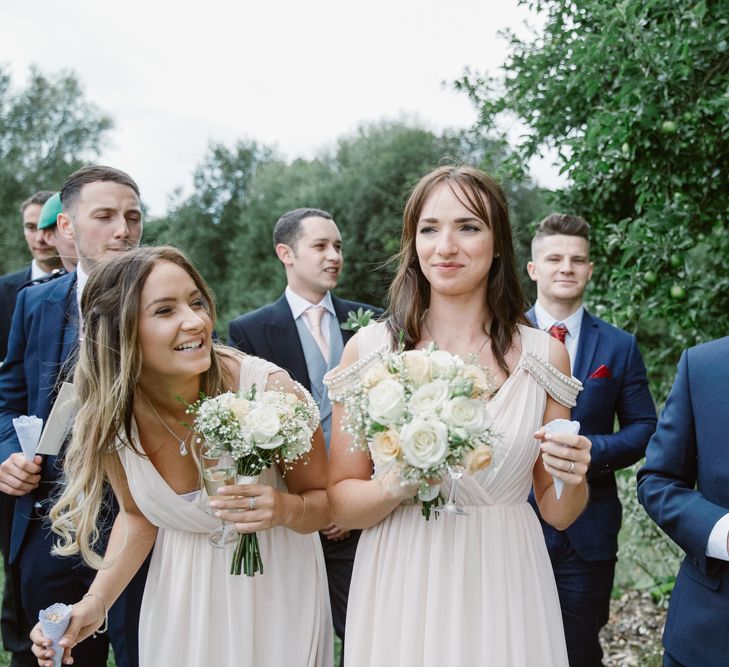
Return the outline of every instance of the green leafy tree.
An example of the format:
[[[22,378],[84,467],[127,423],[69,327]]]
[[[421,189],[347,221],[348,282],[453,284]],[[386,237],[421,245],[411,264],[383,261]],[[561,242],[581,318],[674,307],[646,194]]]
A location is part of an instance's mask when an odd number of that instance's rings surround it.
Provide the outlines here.
[[[656,397],[662,401],[672,380],[680,349],[729,332],[729,250],[727,170],[729,159],[729,1],[626,0],[616,3],[537,0],[526,3],[544,18],[544,28],[526,40],[507,32],[512,52],[498,77],[469,72],[455,85],[469,94],[480,110],[479,127],[494,128],[503,113],[518,118],[526,129],[512,157],[512,168],[517,174],[531,157],[547,146],[558,149],[560,166],[569,179],[569,186],[557,196],[560,209],[583,215],[594,227],[593,255],[597,265],[589,300],[596,313],[639,335]]]
[[[23,237],[19,209],[20,203],[37,191],[58,189],[70,173],[84,164],[97,158],[113,121],[85,98],[81,85],[74,74],[66,72],[49,76],[32,67],[27,83],[20,90],[13,90],[9,69],[0,65],[0,200],[4,203],[0,214],[0,274],[18,268],[31,259]]]
[[[145,231],[145,244],[171,244],[185,251],[213,288],[219,302],[228,303],[231,293],[248,291],[250,284],[236,282],[236,262],[240,256],[241,237],[245,235],[242,214],[252,201],[251,187],[256,174],[261,166],[274,159],[272,150],[253,141],[239,141],[231,149],[216,143],[211,143],[205,156],[193,175],[193,194],[184,198],[178,192],[165,217],[150,221]],[[252,255],[245,261],[253,261]]]
[[[468,93],[480,110],[479,128],[494,128],[502,114],[519,119],[526,129],[511,158],[511,170],[518,174],[544,146],[558,149],[560,169],[569,177],[569,186],[555,197],[560,209],[582,215],[593,224],[593,256],[597,266],[588,300],[595,312],[638,335],[655,396],[661,403],[670,387],[681,348],[729,333],[729,250],[727,169],[729,161],[729,4],[727,0],[709,1],[671,0],[625,0],[615,3],[536,0],[527,4],[545,19],[542,30],[526,40],[507,33],[512,52],[498,77],[468,72],[455,86]],[[681,551],[657,529],[635,500],[635,467],[619,472],[618,483],[625,509],[617,580],[622,584],[643,583],[661,600],[670,589]]]
[[[224,335],[228,320],[279,297],[285,284],[285,273],[273,250],[272,229],[281,213],[299,207],[319,207],[332,213],[343,235],[345,268],[338,290],[344,296],[383,306],[392,268],[385,264],[399,247],[403,206],[409,190],[419,177],[445,160],[490,165],[492,171],[506,159],[505,144],[467,133],[445,132],[439,135],[406,122],[386,122],[363,125],[353,134],[340,138],[335,147],[310,160],[299,159],[287,164],[270,149],[250,142],[237,144],[231,149],[213,144],[195,174],[195,192],[185,199],[179,195],[166,217],[147,226],[145,242],[169,242],[187,251],[214,289],[218,299],[220,317],[219,334]],[[531,216],[541,193],[530,186],[507,186],[516,211]]]

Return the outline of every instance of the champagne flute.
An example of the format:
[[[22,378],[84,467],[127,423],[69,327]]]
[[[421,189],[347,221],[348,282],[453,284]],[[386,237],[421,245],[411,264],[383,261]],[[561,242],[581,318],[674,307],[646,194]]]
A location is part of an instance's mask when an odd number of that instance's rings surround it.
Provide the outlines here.
[[[451,486],[448,498],[444,505],[433,508],[433,511],[459,515],[468,515],[469,513],[465,511],[460,507],[455,504],[456,494],[457,489],[460,478],[464,475],[466,471],[465,467],[459,464],[447,466],[448,472],[451,479]]]
[[[201,457],[204,484],[209,498],[225,499],[225,497],[218,494],[218,490],[221,486],[232,485],[236,483],[236,468],[235,461],[231,456],[213,457],[203,453]],[[237,541],[237,533],[227,521],[221,519],[221,525],[210,533],[208,540],[211,545],[216,548],[224,548],[226,544]]]

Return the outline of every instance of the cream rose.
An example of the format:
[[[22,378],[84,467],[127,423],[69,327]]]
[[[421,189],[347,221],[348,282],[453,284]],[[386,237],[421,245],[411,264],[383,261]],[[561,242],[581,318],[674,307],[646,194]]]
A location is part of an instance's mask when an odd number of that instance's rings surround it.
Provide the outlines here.
[[[480,470],[487,468],[492,462],[492,448],[487,445],[483,445],[469,452],[466,455],[464,463],[468,473],[472,474]]]
[[[448,452],[448,434],[446,426],[440,421],[416,418],[402,428],[402,450],[404,458],[410,465],[422,469],[426,469],[439,464],[444,460]]]
[[[234,398],[228,402],[228,407],[234,415],[242,426],[246,417],[250,411],[251,402],[246,399],[240,398]]]
[[[447,382],[443,380],[435,380],[422,386],[413,393],[408,403],[408,407],[413,414],[426,415],[432,415],[436,413],[446,404],[449,394],[449,387]]]
[[[363,378],[363,385],[366,387],[373,387],[375,386],[384,380],[391,378],[391,376],[385,363],[378,363],[368,369]]]
[[[457,362],[453,355],[444,350],[435,350],[429,354],[433,369],[433,374],[437,377],[451,378],[455,373],[457,369]]]
[[[403,353],[403,359],[408,376],[414,386],[419,387],[431,381],[432,377],[432,364],[428,354],[421,350],[411,350]]]
[[[405,409],[405,395],[403,387],[396,380],[388,379],[381,382],[368,391],[368,408],[371,418],[378,423],[388,425],[396,422],[403,416]]]
[[[487,426],[487,418],[485,405],[482,401],[462,396],[458,396],[445,403],[441,413],[444,420],[450,425],[463,428],[470,434],[483,432]]]
[[[251,410],[245,418],[244,428],[257,447],[264,449],[273,449],[283,444],[284,438],[278,433],[281,429],[281,422],[276,410],[272,407],[267,405],[258,405]]]
[[[400,455],[401,451],[401,443],[399,433],[392,429],[388,429],[387,431],[379,432],[374,435],[372,442],[372,453],[375,463],[379,465],[385,464],[397,459]]]
[[[492,384],[488,372],[479,366],[471,364],[466,364],[461,372],[464,378],[473,382],[471,397],[474,398],[485,395],[489,396],[492,392]]]

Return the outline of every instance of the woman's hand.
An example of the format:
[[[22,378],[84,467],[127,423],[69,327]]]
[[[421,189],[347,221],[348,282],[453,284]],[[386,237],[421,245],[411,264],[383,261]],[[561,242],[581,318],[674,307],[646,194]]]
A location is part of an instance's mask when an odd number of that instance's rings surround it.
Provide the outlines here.
[[[418,483],[412,484],[404,484],[397,470],[393,469],[373,478],[380,486],[385,496],[397,500],[404,501],[412,499],[418,493],[419,487]],[[429,482],[434,485],[440,483],[440,479],[434,479]]]
[[[218,492],[219,496],[210,501],[210,506],[216,510],[215,515],[223,520],[230,522],[239,533],[250,533],[266,530],[278,525],[287,525],[292,519],[292,506],[294,502],[299,508],[299,516],[303,509],[303,499],[299,496],[279,491],[268,485],[262,484],[240,484],[221,487]]]
[[[591,443],[585,436],[569,434],[547,433],[542,429],[534,434],[534,438],[542,441],[541,447],[543,466],[549,474],[562,480],[565,484],[578,485],[584,481],[591,459],[590,453]]]
[[[73,664],[71,653],[74,646],[95,632],[104,624],[106,615],[103,602],[95,595],[83,599],[72,606],[71,619],[67,630],[59,641],[59,645],[64,647],[63,664]],[[51,647],[52,641],[43,635],[40,623],[34,626],[30,634],[30,638],[33,643],[31,649],[33,653],[38,659],[38,664],[42,666],[53,667],[53,656],[56,652]]]

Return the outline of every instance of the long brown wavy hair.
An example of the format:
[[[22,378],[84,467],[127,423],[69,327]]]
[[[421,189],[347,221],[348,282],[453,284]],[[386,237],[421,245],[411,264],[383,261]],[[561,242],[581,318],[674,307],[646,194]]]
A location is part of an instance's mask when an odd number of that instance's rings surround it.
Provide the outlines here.
[[[64,460],[64,486],[62,494],[50,512],[53,530],[60,537],[53,551],[62,556],[80,553],[86,562],[97,568],[105,565],[93,548],[99,538],[98,519],[104,504],[104,486],[107,481],[122,479],[117,449],[127,446],[140,456],[144,454],[133,442],[131,435],[134,397],[143,362],[138,336],[141,293],[148,276],[158,262],[167,261],[181,267],[192,279],[199,290],[214,327],[216,317],[214,295],[201,276],[183,253],[172,246],[138,248],[99,263],[92,270],[82,296],[83,338],[74,375],[79,410],[75,419],[71,441]],[[209,395],[221,394],[225,381],[221,357],[230,353],[222,347],[211,351],[211,367],[200,376],[200,390]]]
[[[494,240],[494,259],[487,279],[486,304],[492,316],[489,330],[484,326],[484,332],[490,336],[492,352],[499,366],[508,376],[510,371],[504,357],[512,346],[517,324],[529,325],[525,315],[525,302],[518,277],[507,200],[501,187],[489,174],[468,166],[442,166],[422,177],[413,190],[405,206],[400,250],[393,260],[398,261],[398,270],[389,290],[389,305],[387,313],[387,324],[394,343],[398,343],[402,337],[406,349],[412,349],[422,338],[423,318],[430,304],[430,285],[421,270],[416,250],[416,229],[425,201],[437,187],[445,183],[462,204],[473,214],[486,222],[492,232]]]

